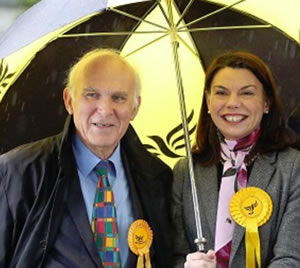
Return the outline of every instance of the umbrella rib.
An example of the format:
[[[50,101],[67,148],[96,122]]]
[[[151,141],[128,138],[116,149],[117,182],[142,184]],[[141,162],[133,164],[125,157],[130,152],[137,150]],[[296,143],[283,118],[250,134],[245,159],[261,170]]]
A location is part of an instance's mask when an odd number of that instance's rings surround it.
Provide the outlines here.
[[[163,7],[162,6],[160,1],[158,0],[156,0],[157,3],[163,15],[169,26],[171,25],[170,21]]]
[[[214,15],[223,11],[241,3],[247,0],[240,0],[230,5],[223,7],[205,15],[195,20],[188,23],[184,26],[179,27],[178,30],[182,30],[181,29],[196,23],[202,20]]]
[[[167,28],[163,26],[147,20],[141,18],[128,13],[117,9],[112,7],[110,7],[109,10],[110,10],[117,13],[133,19],[134,19],[138,21],[147,23],[162,29],[167,30],[168,30]]]
[[[187,49],[191,51],[191,53],[197,57],[199,59],[200,59],[199,54],[195,51],[196,50],[192,48],[182,37],[178,35],[178,38],[182,44],[186,47],[187,47]]]
[[[203,62],[200,56],[197,52],[198,51],[194,49],[179,35],[177,35],[181,43],[183,43],[184,47],[185,45],[189,51],[198,59],[200,63],[203,68],[204,69],[205,69],[204,66]]]
[[[105,32],[87,33],[67,34],[61,35],[60,38],[65,38],[80,37],[97,36],[120,36],[127,35],[144,34],[151,34],[155,33],[164,34],[167,32],[165,31],[136,31],[134,32]]]
[[[268,25],[250,25],[232,26],[225,26],[209,27],[197,28],[181,30],[178,32],[192,32],[207,31],[224,30],[229,30],[246,29],[261,29],[270,28],[273,26],[270,24],[266,24]]]
[[[180,23],[183,19],[186,13],[187,13],[194,1],[195,0],[190,0],[189,2],[182,13],[178,21],[177,22],[175,27],[177,28],[178,27]]]
[[[169,33],[165,33],[165,34],[153,40],[138,48],[125,55],[125,57],[127,57],[147,47],[158,41],[163,38],[167,36],[168,34]]]

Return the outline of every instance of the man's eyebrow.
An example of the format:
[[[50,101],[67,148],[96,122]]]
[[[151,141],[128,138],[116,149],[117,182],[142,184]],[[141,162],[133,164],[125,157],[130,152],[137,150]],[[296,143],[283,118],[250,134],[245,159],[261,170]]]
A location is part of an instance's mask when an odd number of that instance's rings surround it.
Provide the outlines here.
[[[128,92],[124,91],[115,91],[117,92],[113,92],[112,95],[119,95],[117,94],[122,95],[128,95]]]
[[[87,87],[82,90],[84,91],[95,91],[98,89],[91,87]]]

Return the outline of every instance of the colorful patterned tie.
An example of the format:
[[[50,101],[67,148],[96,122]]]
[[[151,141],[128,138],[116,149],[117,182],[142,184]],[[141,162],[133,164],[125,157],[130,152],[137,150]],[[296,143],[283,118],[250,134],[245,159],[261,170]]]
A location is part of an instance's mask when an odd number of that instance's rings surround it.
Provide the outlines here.
[[[114,196],[107,177],[107,173],[109,162],[107,161],[101,161],[99,165],[96,167],[96,171],[99,176],[98,186],[97,187],[94,205],[92,215],[92,221],[91,225],[94,237],[101,261],[102,261],[103,267],[110,268],[121,267],[120,262],[120,254],[119,239],[117,230],[116,215],[116,210],[114,202]]]

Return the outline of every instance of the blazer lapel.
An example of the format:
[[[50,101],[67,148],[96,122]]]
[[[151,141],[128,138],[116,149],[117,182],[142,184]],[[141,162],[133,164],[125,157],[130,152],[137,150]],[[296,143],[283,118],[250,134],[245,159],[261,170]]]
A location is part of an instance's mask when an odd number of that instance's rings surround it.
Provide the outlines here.
[[[215,166],[207,168],[201,167],[198,164],[195,168],[195,180],[199,203],[199,207],[203,209],[200,210],[200,217],[207,220],[207,226],[204,225],[204,220],[201,220],[201,224],[207,229],[211,232],[212,236],[210,237],[215,237],[216,215],[217,215],[218,193],[217,169]],[[211,241],[212,246],[214,243],[214,241]]]
[[[269,184],[275,169],[273,165],[271,165],[275,160],[275,154],[270,155],[272,156],[259,156],[254,163],[248,182],[247,187],[257,187],[265,191],[266,191],[267,187]],[[234,258],[242,241],[245,234],[245,228],[240,226],[241,225],[236,224],[233,235],[231,254],[231,260]]]

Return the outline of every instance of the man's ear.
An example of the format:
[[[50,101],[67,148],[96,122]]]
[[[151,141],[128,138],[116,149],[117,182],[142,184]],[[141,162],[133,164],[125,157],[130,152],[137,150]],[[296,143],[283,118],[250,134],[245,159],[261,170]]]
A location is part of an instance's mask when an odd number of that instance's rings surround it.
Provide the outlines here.
[[[139,109],[141,102],[141,96],[138,96],[136,100],[136,103],[133,109],[132,116],[131,115],[131,120],[133,120],[136,116],[139,110]]]
[[[72,97],[70,93],[68,88],[65,88],[63,92],[63,99],[65,107],[68,113],[71,115],[73,114],[72,99]]]

